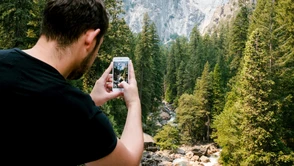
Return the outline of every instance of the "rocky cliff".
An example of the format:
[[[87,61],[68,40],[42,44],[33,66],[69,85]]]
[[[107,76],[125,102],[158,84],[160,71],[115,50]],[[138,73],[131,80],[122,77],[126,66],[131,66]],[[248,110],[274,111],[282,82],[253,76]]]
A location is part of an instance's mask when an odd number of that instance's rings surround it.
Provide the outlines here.
[[[141,31],[142,27],[143,14],[147,13],[152,21],[156,24],[159,35],[162,41],[167,41],[176,37],[177,36],[188,36],[195,25],[199,25],[198,26],[200,30],[204,30],[204,27],[210,23],[211,18],[218,7],[226,4],[229,0],[123,0],[124,7],[126,12],[125,19],[128,24],[133,32],[137,33]]]
[[[199,31],[203,34],[208,32],[215,27],[222,21],[230,20],[234,15],[239,8],[238,0],[123,0],[124,10],[125,8],[126,13],[124,17],[133,32],[136,33],[141,32],[142,27],[143,15],[147,13],[152,21],[156,24],[159,37],[160,37],[163,42],[166,42],[179,36],[184,36],[188,37],[193,28],[197,25],[199,27]],[[249,3],[256,3],[256,0],[245,0]]]

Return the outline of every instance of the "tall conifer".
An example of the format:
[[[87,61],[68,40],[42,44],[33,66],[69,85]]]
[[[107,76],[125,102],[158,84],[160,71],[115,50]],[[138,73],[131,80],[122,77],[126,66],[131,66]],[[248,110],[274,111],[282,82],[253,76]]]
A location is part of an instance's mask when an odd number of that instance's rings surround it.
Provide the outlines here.
[[[195,86],[195,82],[197,78],[201,76],[201,71],[200,62],[202,53],[199,51],[197,50],[200,48],[198,48],[201,43],[199,42],[202,42],[201,39],[202,38],[198,29],[198,26],[195,26],[192,30],[190,37],[190,39],[188,49],[189,59],[186,65],[184,74],[183,87],[184,88],[186,93],[192,94]]]

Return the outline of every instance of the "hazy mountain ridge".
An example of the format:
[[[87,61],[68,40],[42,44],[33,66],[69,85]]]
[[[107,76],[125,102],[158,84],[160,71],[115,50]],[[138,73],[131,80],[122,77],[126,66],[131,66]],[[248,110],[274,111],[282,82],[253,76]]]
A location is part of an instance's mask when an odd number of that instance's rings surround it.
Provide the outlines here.
[[[184,36],[188,37],[193,28],[198,24],[199,30],[202,34],[208,33],[218,26],[220,22],[231,20],[235,15],[237,10],[239,9],[238,0],[123,0],[124,8],[126,12],[125,19],[131,30],[135,33],[141,32],[143,19],[143,15],[147,13],[152,21],[155,22],[160,39],[164,42],[166,42],[179,36]],[[256,3],[257,0],[245,0],[249,3]]]
[[[202,30],[200,31],[203,33],[209,33],[215,29],[221,22],[225,22],[230,21],[235,17],[238,12],[239,8],[240,9],[238,1],[240,0],[229,0],[226,4],[219,6],[215,9],[214,13],[211,18],[208,24],[204,26]],[[250,6],[257,3],[257,0],[246,0],[246,5]]]
[[[224,5],[230,1],[228,0],[165,0],[123,0],[124,8],[126,12],[125,19],[132,31],[136,33],[141,32],[143,17],[144,14],[147,13],[152,21],[154,21],[157,27],[158,33],[162,41],[166,42],[167,41],[181,35],[184,36],[188,36],[196,24],[201,32],[204,32],[205,27],[210,24],[213,15],[217,8]]]

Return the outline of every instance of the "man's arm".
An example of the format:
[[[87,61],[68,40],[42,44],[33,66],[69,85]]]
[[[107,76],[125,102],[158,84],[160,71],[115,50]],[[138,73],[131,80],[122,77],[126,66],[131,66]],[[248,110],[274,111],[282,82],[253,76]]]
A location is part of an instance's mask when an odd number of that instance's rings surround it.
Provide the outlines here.
[[[142,127],[141,112],[141,105],[138,93],[137,84],[135,77],[134,69],[132,64],[130,60],[129,66],[130,72],[129,79],[129,83],[123,82],[122,81],[121,85],[124,89],[123,95],[125,100],[128,111],[128,113],[121,139],[118,140],[116,147],[112,153],[107,156],[103,158],[86,164],[88,166],[106,166],[113,165],[118,166],[122,165],[127,166],[139,166],[144,148],[143,133]]]

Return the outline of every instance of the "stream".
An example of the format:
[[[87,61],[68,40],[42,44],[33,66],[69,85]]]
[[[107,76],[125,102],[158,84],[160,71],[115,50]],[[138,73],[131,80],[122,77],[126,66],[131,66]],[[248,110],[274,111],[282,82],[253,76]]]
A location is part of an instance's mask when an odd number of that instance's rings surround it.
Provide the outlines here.
[[[219,149],[219,151],[213,154],[209,157],[208,157],[210,161],[210,162],[206,163],[202,163],[205,165],[203,166],[215,166],[213,165],[218,164],[218,160],[220,156],[221,149]]]

